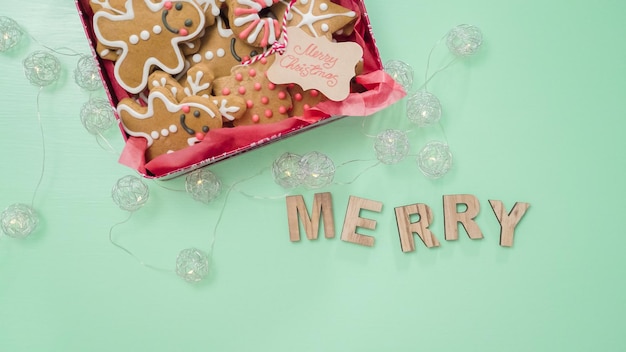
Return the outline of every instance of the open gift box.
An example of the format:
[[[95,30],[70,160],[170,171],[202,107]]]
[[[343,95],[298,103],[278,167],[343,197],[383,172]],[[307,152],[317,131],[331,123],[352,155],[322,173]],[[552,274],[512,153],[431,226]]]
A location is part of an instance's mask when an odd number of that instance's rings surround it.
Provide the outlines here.
[[[117,109],[117,118],[126,143],[119,162],[135,169],[146,178],[171,178],[192,170],[236,155],[337,119],[344,116],[365,116],[370,115],[394,103],[405,95],[402,87],[383,71],[383,67],[363,0],[319,0],[315,11],[326,10],[331,6],[339,5],[341,9],[349,12],[352,17],[349,30],[333,32],[332,43],[356,43],[362,50],[362,58],[356,66],[356,73],[347,84],[345,97],[338,100],[324,99],[300,110],[298,114],[270,123],[254,123],[229,126],[229,120],[223,128],[206,128],[193,143],[181,149],[147,158],[146,151],[153,141],[164,136],[191,130],[181,120],[182,128],[175,121],[159,135],[158,131],[150,133],[134,134],[122,123],[120,111],[126,111],[121,106],[145,107],[150,110],[152,88],[129,89],[129,84],[122,82],[120,71],[116,65],[125,54],[114,42],[106,43],[97,40],[96,31],[101,36],[105,29],[98,27],[94,18],[94,8],[99,9],[96,13],[104,13],[107,21],[118,21],[117,29],[125,41],[133,43],[143,40],[147,42],[150,35],[160,34],[162,23],[169,30],[166,18],[168,10],[172,12],[180,10],[182,4],[189,4],[192,0],[164,1],[147,0],[76,0],[77,8],[94,55],[98,63],[102,80],[111,105]],[[229,52],[193,52],[193,47],[209,33],[210,28],[229,23],[229,18],[224,16],[226,5],[235,2],[248,5],[253,9],[265,0],[194,0],[195,7],[205,11],[207,22],[214,23],[205,27],[197,37],[186,42],[176,43],[180,52],[191,52],[185,57],[184,69],[170,72],[172,79],[179,79],[196,62],[209,55],[228,56]],[[152,31],[134,29],[139,35],[123,34],[133,20],[145,22],[146,16],[135,15],[135,6],[152,9],[161,23],[155,24]],[[252,60],[256,55],[266,60],[273,60],[284,53],[270,49],[275,47],[263,42],[262,50],[251,55]],[[308,6],[306,0],[298,0],[292,9],[288,6],[289,0],[266,0],[278,6],[282,4],[285,17],[299,2],[301,6]],[[254,65],[248,57],[240,58],[234,53],[232,43],[230,52],[240,61],[234,66]],[[311,0],[308,15],[300,12],[303,24],[312,14],[315,0]],[[152,74],[156,71],[165,74],[158,65],[152,65],[144,75]],[[211,97],[225,94],[226,88],[212,93]],[[246,10],[241,17],[256,15]],[[299,44],[292,41],[286,42],[286,47]],[[295,109],[296,102],[292,93],[293,106],[288,110]],[[293,86],[280,81],[281,87]],[[274,19],[277,24],[280,15],[276,15]],[[183,89],[170,90],[176,94]],[[231,16],[230,22],[236,22]]]

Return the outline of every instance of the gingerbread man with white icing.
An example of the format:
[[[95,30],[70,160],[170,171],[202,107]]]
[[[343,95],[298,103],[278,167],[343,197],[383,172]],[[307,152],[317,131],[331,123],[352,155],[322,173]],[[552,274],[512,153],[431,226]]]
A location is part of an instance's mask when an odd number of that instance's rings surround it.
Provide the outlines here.
[[[184,58],[179,44],[193,40],[201,34],[205,26],[205,18],[204,11],[192,0],[161,1],[157,2],[150,0],[127,0],[125,4],[125,11],[121,12],[109,6],[102,6],[93,16],[94,31],[97,39],[105,48],[118,48],[118,56],[115,62],[114,73],[117,82],[126,90],[131,93],[138,93],[145,89],[150,72],[156,67],[172,75],[179,74],[184,68]]]
[[[149,161],[160,155],[177,151],[193,145],[205,139],[209,131],[222,127],[222,111],[227,111],[236,118],[240,116],[245,110],[245,104],[242,98],[236,97],[214,97],[206,98],[198,96],[189,96],[178,102],[170,90],[164,87],[155,87],[150,91],[147,106],[141,105],[134,100],[126,97],[118,104],[117,111],[125,131],[131,136],[145,138],[147,142],[147,149],[145,153],[146,161]]]

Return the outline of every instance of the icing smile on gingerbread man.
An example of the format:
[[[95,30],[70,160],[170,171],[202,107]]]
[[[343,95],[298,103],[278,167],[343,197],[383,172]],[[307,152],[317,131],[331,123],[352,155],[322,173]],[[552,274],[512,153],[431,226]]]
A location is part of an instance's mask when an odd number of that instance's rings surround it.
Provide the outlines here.
[[[173,8],[178,11],[181,11],[183,7],[183,4],[179,2],[175,5],[170,1],[164,3],[164,9],[162,13],[162,21],[165,28],[169,31],[175,34],[179,34],[182,36],[188,36],[188,30],[184,28],[177,29],[171,26],[167,21],[167,17],[172,9]],[[193,21],[189,18],[184,21],[184,27],[193,27]]]
[[[189,106],[183,106],[182,110],[184,113],[180,115],[180,124],[183,129],[190,135],[195,136],[198,141],[200,141],[204,139],[205,134],[209,132],[210,128],[204,124],[202,127],[202,132],[204,133],[197,132],[186,124],[186,113],[190,112]],[[196,110],[193,115],[196,119],[200,119],[201,115],[200,111]]]

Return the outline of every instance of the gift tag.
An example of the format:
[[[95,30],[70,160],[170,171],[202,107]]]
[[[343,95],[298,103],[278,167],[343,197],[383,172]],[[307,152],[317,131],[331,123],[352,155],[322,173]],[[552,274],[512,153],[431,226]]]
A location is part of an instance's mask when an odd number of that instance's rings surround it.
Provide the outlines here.
[[[355,75],[355,66],[362,57],[363,53],[361,46],[353,42],[332,42],[324,37],[315,38],[309,35],[298,27],[287,27],[289,39],[285,52],[281,55],[277,54],[276,59],[267,72],[268,79],[276,84],[282,84],[295,83],[301,86],[304,90],[315,89],[321,92],[330,99],[336,101],[343,101],[350,94],[350,81]]]

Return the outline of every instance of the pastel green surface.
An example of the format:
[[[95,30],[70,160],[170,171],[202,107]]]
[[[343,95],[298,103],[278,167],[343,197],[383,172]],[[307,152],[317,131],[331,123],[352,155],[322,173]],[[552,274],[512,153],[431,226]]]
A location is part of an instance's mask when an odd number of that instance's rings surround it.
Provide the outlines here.
[[[365,0],[383,61],[398,59],[410,64],[416,72],[416,87],[422,84],[429,51],[435,46],[431,62],[431,73],[452,57],[438,40],[451,28],[465,22],[481,28],[485,41],[480,53],[439,73],[427,87],[441,99],[444,111],[442,128],[454,154],[454,169],[444,178],[434,181],[422,177],[411,156],[397,165],[366,168],[374,162],[372,136],[386,128],[411,129],[412,155],[430,138],[445,138],[440,128],[419,130],[406,124],[404,101],[366,120],[353,116],[210,167],[228,186],[251,177],[210,205],[199,204],[184,193],[182,178],[165,183],[149,181],[150,201],[129,220],[113,229],[113,238],[146,264],[171,269],[180,250],[189,247],[208,249],[217,227],[211,278],[199,285],[189,285],[172,273],[151,269],[109,242],[109,229],[129,216],[111,201],[110,188],[119,178],[134,172],[117,163],[117,155],[84,130],[79,118],[80,107],[91,96],[72,81],[77,57],[58,55],[64,71],[59,82],[40,91],[39,107],[45,138],[45,173],[34,203],[41,216],[40,229],[24,241],[0,235],[0,351],[621,351],[626,349],[623,320],[626,311],[624,211],[625,173],[622,156],[626,148],[624,95],[626,91],[625,6],[622,1],[384,1]],[[14,2],[0,0],[1,15],[17,20],[29,35],[17,49],[0,54],[0,166],[0,208],[31,199],[40,175],[43,157],[37,114],[37,89],[23,75],[22,61],[30,52],[50,47],[65,52],[90,53],[72,0]],[[350,194],[384,203],[383,212],[362,214],[377,221],[377,229],[360,231],[376,238],[373,249],[333,239],[289,241],[283,188],[276,186],[266,168],[285,151],[303,154],[314,150],[327,154],[340,166],[334,185],[321,189],[332,193],[335,219],[339,233]],[[426,203],[434,210],[432,228],[442,247],[428,250],[418,239],[416,252],[401,253],[393,208],[414,203]],[[461,231],[459,241],[444,241],[442,195],[470,193],[480,199],[481,211],[477,220],[486,238],[472,241]],[[517,229],[513,248],[499,247],[499,226],[487,200],[502,200],[509,211],[516,201],[532,203]],[[114,128],[104,136],[118,152],[123,144]],[[310,206],[315,191],[298,189]]]

